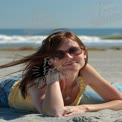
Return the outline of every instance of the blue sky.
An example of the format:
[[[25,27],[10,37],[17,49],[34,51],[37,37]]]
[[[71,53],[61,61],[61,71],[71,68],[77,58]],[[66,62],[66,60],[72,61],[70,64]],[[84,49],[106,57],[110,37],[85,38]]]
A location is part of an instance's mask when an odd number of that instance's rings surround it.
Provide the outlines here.
[[[122,28],[122,0],[0,0],[0,28]]]

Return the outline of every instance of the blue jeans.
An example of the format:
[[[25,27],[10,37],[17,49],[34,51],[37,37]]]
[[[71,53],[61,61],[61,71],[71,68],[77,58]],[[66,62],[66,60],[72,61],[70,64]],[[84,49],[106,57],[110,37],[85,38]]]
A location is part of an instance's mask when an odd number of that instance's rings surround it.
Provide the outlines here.
[[[10,78],[8,78],[4,79],[6,78],[0,79],[0,107],[9,107],[8,102],[8,96],[10,92],[10,90],[12,86],[16,81],[20,79],[20,75],[16,75],[18,76],[13,76]]]
[[[81,99],[80,104],[97,104],[107,102],[95,92],[91,90],[86,90],[84,93],[82,98]],[[111,84],[115,87],[122,93],[122,85],[118,83],[113,83]]]

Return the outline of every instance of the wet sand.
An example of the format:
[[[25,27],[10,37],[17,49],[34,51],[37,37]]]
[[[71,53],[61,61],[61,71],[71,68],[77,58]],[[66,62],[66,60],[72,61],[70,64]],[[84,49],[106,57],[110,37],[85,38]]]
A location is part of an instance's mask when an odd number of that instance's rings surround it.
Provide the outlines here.
[[[121,111],[103,110],[96,112],[90,112],[82,114],[82,113],[78,115],[72,115],[74,116],[60,118],[54,117],[48,117],[40,114],[27,112],[13,109],[9,108],[0,108],[0,122],[4,122],[8,121],[13,122],[53,122],[108,122],[122,122],[122,109]],[[117,82],[122,84],[122,50],[115,50],[109,49],[107,50],[89,50],[89,64],[90,64],[109,82]],[[2,64],[18,59],[22,56],[26,56],[27,55],[33,53],[33,51],[0,51],[0,55],[1,59],[0,60],[0,64]],[[15,67],[3,69],[0,70],[0,77],[2,77],[13,71],[18,71],[16,70],[21,69],[22,66],[17,66]],[[21,56],[17,56],[20,55],[22,55]]]

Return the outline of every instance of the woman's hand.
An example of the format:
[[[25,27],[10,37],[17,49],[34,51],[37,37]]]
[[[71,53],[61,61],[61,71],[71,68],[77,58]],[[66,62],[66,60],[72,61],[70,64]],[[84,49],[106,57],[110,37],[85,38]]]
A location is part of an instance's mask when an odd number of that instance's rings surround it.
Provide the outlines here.
[[[86,108],[82,105],[78,106],[65,106],[65,110],[64,111],[63,116],[68,116],[78,114],[85,113],[86,112]]]
[[[57,81],[60,81],[64,79],[64,77],[62,73],[52,68],[50,68],[46,76],[45,77],[47,86],[48,85],[49,85]]]

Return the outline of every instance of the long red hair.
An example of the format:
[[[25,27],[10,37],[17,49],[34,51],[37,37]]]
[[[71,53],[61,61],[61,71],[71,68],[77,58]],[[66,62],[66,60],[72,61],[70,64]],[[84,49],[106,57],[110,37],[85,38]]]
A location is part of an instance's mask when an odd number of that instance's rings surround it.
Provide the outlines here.
[[[41,45],[37,51],[36,52],[21,59],[7,64],[3,65],[0,66],[1,70],[3,68],[5,68],[13,66],[20,64],[25,64],[26,66],[23,70],[22,76],[22,80],[19,87],[21,91],[23,97],[25,98],[27,94],[27,87],[29,83],[30,85],[30,83],[34,85],[36,83],[33,81],[37,80],[38,76],[37,78],[36,76],[33,72],[33,68],[36,66],[38,66],[40,68],[39,72],[42,76],[43,74],[43,70],[44,60],[46,57],[50,57],[50,56],[53,52],[59,48],[66,39],[70,39],[78,43],[79,46],[84,49],[85,52],[87,57],[85,61],[85,64],[83,68],[84,68],[88,61],[88,55],[87,50],[85,46],[79,38],[73,33],[72,32],[63,30],[64,31],[58,31],[51,34],[45,39],[43,41]],[[44,82],[42,88],[47,84],[45,83]],[[49,67],[48,62],[46,65]]]

